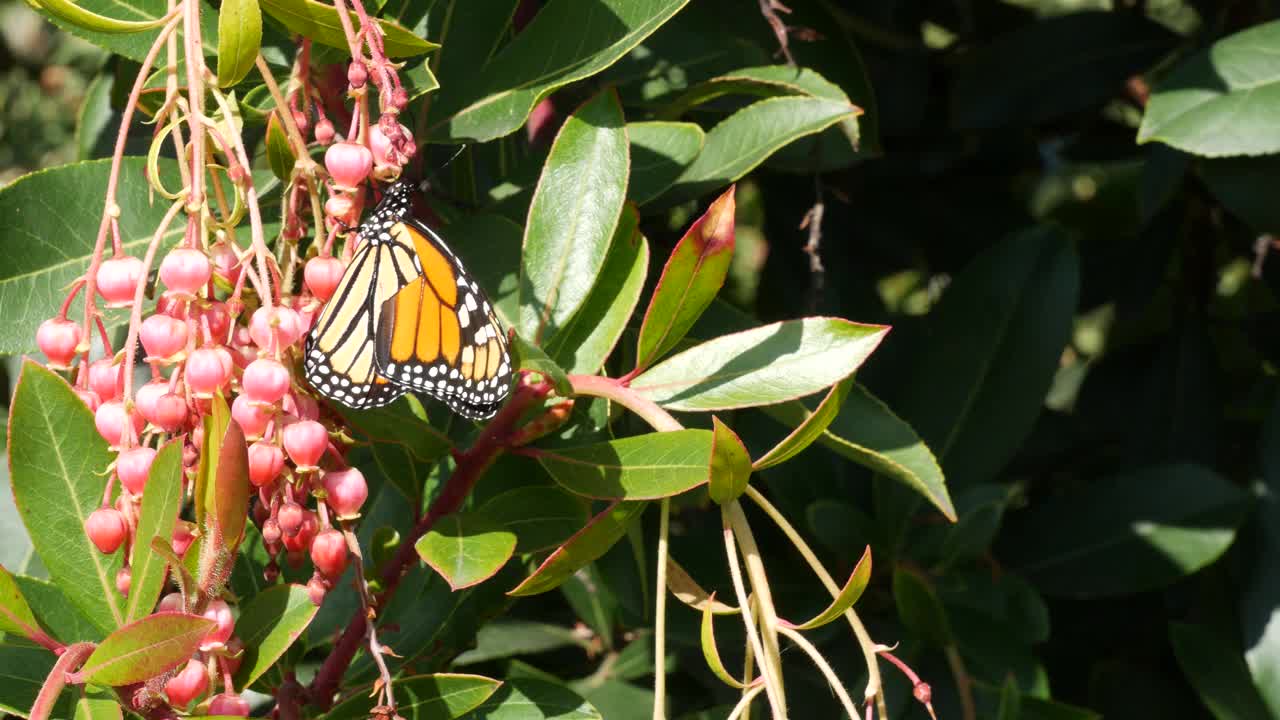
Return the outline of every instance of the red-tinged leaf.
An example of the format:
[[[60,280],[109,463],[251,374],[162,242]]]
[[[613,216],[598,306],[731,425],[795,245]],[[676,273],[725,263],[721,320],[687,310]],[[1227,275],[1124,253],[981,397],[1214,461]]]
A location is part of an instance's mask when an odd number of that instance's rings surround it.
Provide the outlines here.
[[[244,434],[237,423],[232,421],[228,425],[219,453],[218,467],[211,486],[210,507],[212,511],[211,526],[226,548],[228,554],[233,555],[243,535],[247,514],[249,498],[249,486],[247,460],[247,446]]]
[[[729,673],[722,662],[714,634],[714,619],[713,604],[715,600],[715,593],[712,593],[703,608],[700,636],[701,645],[705,660],[712,671],[722,682],[736,689],[743,689],[745,685]]]
[[[517,596],[535,595],[556,588],[575,572],[604,554],[625,534],[629,525],[648,504],[642,501],[621,501],[614,503],[593,518],[586,526],[548,556],[537,569],[508,595]]]
[[[287,584],[272,587],[256,595],[242,607],[236,626],[236,634],[244,642],[245,650],[241,665],[235,676],[235,687],[242,689],[247,688],[273,665],[307,628],[319,609],[310,599],[305,586]]]
[[[10,573],[0,565],[0,632],[20,635],[29,639],[44,635],[28,604]]]
[[[839,618],[847,610],[854,605],[861,596],[869,582],[872,570],[871,549],[868,545],[845,585],[827,608],[810,620],[794,627],[800,630],[808,630],[817,628],[827,624]]]
[[[713,436],[710,477],[708,487],[708,491],[712,500],[719,504],[730,502],[740,496],[746,489],[753,469],[748,452],[739,437],[717,417],[713,415]]]
[[[448,582],[452,590],[457,591],[480,583],[495,575],[512,556],[517,542],[517,535],[494,520],[478,512],[452,514],[440,519],[415,545],[418,555]]]
[[[720,290],[731,262],[734,248],[735,206],[735,185],[714,201],[700,218],[694,222],[673,250],[654,291],[640,329],[637,350],[637,370],[642,371],[678,344]]]
[[[88,658],[78,674],[86,682],[114,687],[143,681],[167,671],[186,661],[198,648],[201,640],[214,626],[214,622],[203,617],[174,612],[161,612],[124,626],[107,637]]]
[[[183,444],[173,440],[160,449],[153,461],[143,496],[131,557],[131,583],[125,609],[127,621],[138,620],[151,612],[163,589],[169,563],[168,556],[155,552],[152,541],[158,541],[168,550],[183,498],[182,464]]]
[[[833,386],[818,407],[807,415],[794,431],[752,464],[753,470],[759,471],[779,464],[793,457],[821,437],[839,413],[854,382],[852,378],[847,378]]]

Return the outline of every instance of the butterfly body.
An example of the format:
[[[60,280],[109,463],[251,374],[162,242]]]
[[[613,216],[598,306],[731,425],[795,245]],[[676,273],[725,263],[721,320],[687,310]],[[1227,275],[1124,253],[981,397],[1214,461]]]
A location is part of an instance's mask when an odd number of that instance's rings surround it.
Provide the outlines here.
[[[490,302],[456,256],[436,233],[412,216],[412,185],[402,181],[390,187],[379,205],[359,229],[359,245],[340,284],[309,335],[305,347],[304,368],[307,379],[321,395],[356,409],[386,405],[409,390],[435,397],[466,418],[481,420],[492,416],[510,391],[512,369],[506,341]]]

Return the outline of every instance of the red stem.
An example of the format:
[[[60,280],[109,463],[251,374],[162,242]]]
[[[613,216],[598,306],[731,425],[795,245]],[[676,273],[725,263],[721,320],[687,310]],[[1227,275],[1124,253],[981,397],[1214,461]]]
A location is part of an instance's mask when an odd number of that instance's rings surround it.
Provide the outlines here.
[[[475,483],[495,458],[507,447],[516,430],[516,424],[526,409],[549,393],[551,387],[544,383],[529,385],[518,385],[513,397],[482,432],[470,448],[455,455],[456,467],[440,494],[432,503],[425,516],[419,520],[409,535],[402,541],[396,554],[382,569],[381,582],[385,589],[375,597],[376,607],[385,607],[407,571],[418,559],[414,544],[433,526],[437,519],[457,511],[464,503]],[[341,680],[364,639],[366,619],[362,611],[357,611],[318,671],[310,687],[310,702],[324,710],[329,708]]]
[[[67,682],[67,675],[82,664],[89,656],[95,648],[95,644],[86,642],[72,645],[66,648],[53,667],[45,681],[31,709],[29,716],[33,720],[46,720],[50,717],[55,704]]]

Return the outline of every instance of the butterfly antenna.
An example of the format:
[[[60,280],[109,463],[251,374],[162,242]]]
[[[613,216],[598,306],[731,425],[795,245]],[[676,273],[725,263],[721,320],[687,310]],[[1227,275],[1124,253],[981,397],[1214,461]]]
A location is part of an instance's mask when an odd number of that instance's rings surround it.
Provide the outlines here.
[[[458,148],[453,155],[435,170],[438,172],[445,169],[467,149],[468,145],[469,144],[463,143]]]

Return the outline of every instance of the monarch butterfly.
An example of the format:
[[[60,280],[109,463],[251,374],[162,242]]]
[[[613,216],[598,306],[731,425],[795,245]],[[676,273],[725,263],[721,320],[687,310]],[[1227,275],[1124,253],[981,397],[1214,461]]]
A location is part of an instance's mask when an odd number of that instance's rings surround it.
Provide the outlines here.
[[[342,279],[307,338],[304,350],[304,368],[307,381],[323,396],[355,409],[384,406],[408,391],[420,392],[443,401],[450,409],[471,420],[490,419],[510,391],[512,372],[506,337],[485,294],[441,238],[412,215],[411,198],[414,184],[402,180],[390,186],[369,218],[358,227],[359,245]]]

